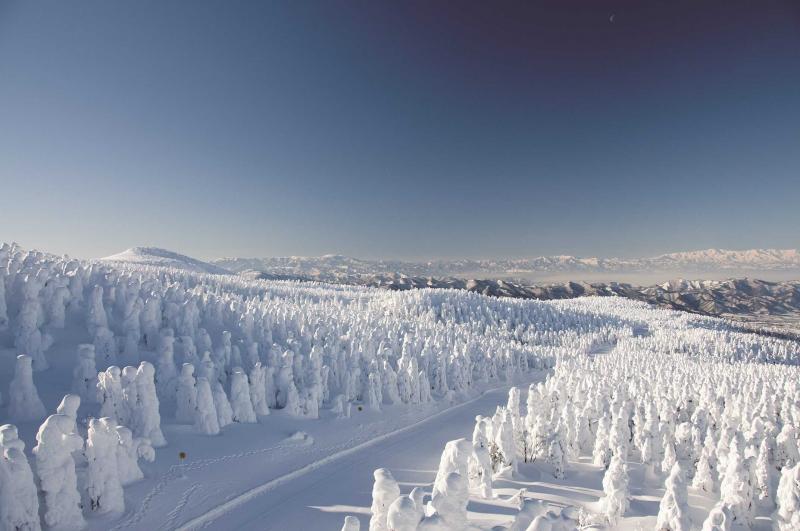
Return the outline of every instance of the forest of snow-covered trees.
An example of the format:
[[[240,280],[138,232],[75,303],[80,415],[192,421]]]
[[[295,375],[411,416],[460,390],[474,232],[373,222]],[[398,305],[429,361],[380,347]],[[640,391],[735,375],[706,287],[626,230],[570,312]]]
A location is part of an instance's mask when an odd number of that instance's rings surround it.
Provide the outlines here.
[[[522,395],[513,387],[506,407],[476,421],[472,439],[447,444],[432,491],[420,489],[403,497],[389,470],[376,470],[371,529],[461,529],[466,527],[469,496],[493,498],[493,479],[514,477],[529,462],[546,463],[555,478],[570,474],[571,463],[588,458],[605,470],[604,496],[595,509],[566,509],[555,515],[544,503],[520,497],[520,513],[511,529],[557,529],[588,525],[613,525],[626,514],[630,487],[628,463],[645,465],[648,480],[667,485],[658,515],[659,529],[727,529],[768,513],[780,529],[797,529],[800,392],[796,363],[800,350],[796,343],[734,331],[722,321],[651,308],[644,304],[608,298],[547,302],[497,299],[451,290],[386,291],[310,283],[249,280],[231,275],[209,275],[165,268],[73,260],[5,245],[0,248],[0,503],[0,529],[80,528],[95,522],[112,522],[128,512],[126,491],[170,443],[166,426],[179,426],[182,440],[224,435],[231,424],[269,424],[271,414],[296,421],[298,427],[319,418],[347,421],[355,412],[464,402],[479,387],[545,379]],[[689,488],[700,489],[720,498],[706,522],[689,523],[684,507]],[[351,516],[345,526],[359,525]]]

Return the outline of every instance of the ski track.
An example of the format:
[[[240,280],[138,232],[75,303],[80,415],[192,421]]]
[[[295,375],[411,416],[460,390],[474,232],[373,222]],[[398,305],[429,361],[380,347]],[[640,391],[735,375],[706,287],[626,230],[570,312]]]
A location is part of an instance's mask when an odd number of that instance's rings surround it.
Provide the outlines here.
[[[465,407],[477,401],[487,393],[505,389],[508,387],[499,387],[484,391],[469,400],[442,410],[430,416],[408,425],[388,432],[356,445],[352,446],[353,440],[343,442],[329,448],[336,451],[316,461],[245,491],[223,503],[216,506],[204,513],[193,518],[175,529],[175,531],[186,531],[203,528],[225,514],[261,495],[340,459],[358,452],[395,436],[411,430],[419,426],[460,408]]]
[[[299,445],[311,444],[300,440],[299,444],[280,444],[254,450],[194,461],[184,465],[172,465],[140,503],[138,507],[128,519],[119,523],[110,529],[110,531],[119,531],[136,525],[145,517],[153,500],[173,482],[184,477],[186,472],[201,470],[218,463],[274,451],[279,452],[286,449],[295,448]],[[170,512],[171,521],[177,519],[180,511],[187,504],[189,495],[200,485],[194,484],[182,495],[177,507]],[[163,525],[168,526],[170,520]]]

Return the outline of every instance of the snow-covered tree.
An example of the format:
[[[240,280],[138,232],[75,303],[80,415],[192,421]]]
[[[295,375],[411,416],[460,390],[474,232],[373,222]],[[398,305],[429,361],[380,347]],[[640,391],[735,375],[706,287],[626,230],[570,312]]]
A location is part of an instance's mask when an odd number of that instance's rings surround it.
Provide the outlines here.
[[[181,373],[177,381],[177,392],[176,399],[177,403],[176,416],[176,420],[181,423],[192,423],[195,418],[195,412],[197,405],[197,391],[194,374],[194,366],[189,363],[184,363],[181,368]]]
[[[665,492],[659,506],[659,512],[657,518],[656,531],[689,531],[691,524],[688,513],[689,512],[687,487],[684,475],[679,463],[674,463],[665,484]]]
[[[20,449],[13,447],[4,450],[0,464],[0,528],[21,531],[36,531],[41,529],[38,512],[39,504],[33,473],[26,457]]]
[[[98,372],[96,368],[94,345],[90,344],[79,344],[77,354],[77,362],[73,369],[72,391],[80,395],[83,400],[88,403],[94,403],[97,399],[97,390]]]
[[[202,377],[197,379],[197,386],[196,408],[194,414],[194,430],[205,435],[215,435],[219,433],[220,429],[219,421],[211,388],[207,379]]]
[[[720,501],[713,507],[705,521],[703,522],[702,531],[730,531],[732,528],[734,518],[731,510],[725,503]]]
[[[609,468],[607,469],[603,478],[603,489],[604,495],[600,502],[600,506],[602,511],[609,521],[613,525],[623,516],[629,505],[629,489],[628,485],[629,481],[627,467],[620,455],[616,454],[612,457]]]
[[[9,530],[28,531],[36,531],[41,528],[39,520],[39,502],[33,474],[29,463],[24,453],[24,442],[18,439],[16,427],[12,425],[5,425],[0,428],[0,528]]]
[[[374,482],[372,492],[371,518],[369,525],[369,531],[390,531],[387,520],[390,506],[400,495],[400,490],[396,481],[390,471],[384,468],[374,470]]]
[[[50,527],[58,525],[67,528],[82,528],[85,524],[81,509],[81,498],[78,491],[75,463],[71,453],[83,449],[83,440],[78,434],[71,432],[72,420],[64,415],[55,414],[47,418],[40,428],[36,436],[37,446],[32,449],[35,458],[36,470],[40,483],[40,489],[44,494],[44,523]]]
[[[387,528],[392,531],[416,531],[421,520],[418,509],[415,502],[410,495],[404,495],[396,498],[389,506],[387,516]]]
[[[81,403],[81,399],[80,396],[73,394],[66,394],[63,398],[56,410],[56,414],[61,414],[67,416],[72,422],[72,427],[71,432],[77,432],[77,413]]]
[[[234,422],[247,423],[255,423],[257,420],[250,394],[247,376],[240,367],[235,367],[231,374],[231,396],[230,400]]]
[[[340,531],[360,531],[360,522],[357,517],[350,515],[345,516],[343,525]]]
[[[212,384],[212,392],[214,403],[216,410],[219,428],[222,428],[233,423],[233,411],[230,402],[221,383],[217,381]]]
[[[266,397],[266,372],[260,361],[256,361],[253,365],[249,377],[249,385],[250,395],[254,411],[258,415],[269,415],[269,410]]]
[[[99,514],[110,513],[122,513],[124,509],[124,497],[118,467],[118,449],[120,442],[113,419],[106,417],[98,419],[90,419],[85,453],[87,460],[86,490],[90,510]]]
[[[469,471],[470,485],[478,489],[481,495],[485,498],[493,498],[492,485],[492,475],[493,471],[489,448],[490,444],[488,432],[489,421],[483,417],[479,416],[476,420],[472,441],[473,445],[473,455],[469,461]]]
[[[134,413],[134,420],[132,428],[135,436],[148,438],[154,447],[161,447],[166,445],[166,440],[161,430],[161,419],[159,409],[159,402],[154,381],[155,369],[149,362],[143,361],[138,368],[135,382],[138,395],[138,403]]]
[[[117,465],[119,475],[119,479],[122,486],[126,486],[143,478],[144,475],[139,466],[138,462],[140,458],[144,459],[150,462],[154,461],[155,457],[155,453],[148,438],[134,438],[131,430],[123,426],[116,426],[116,432],[118,437],[119,443],[116,449]]]
[[[800,529],[800,463],[790,467],[785,467],[782,469],[776,497],[777,509],[773,515],[773,528],[779,531],[792,531]]]
[[[35,386],[33,380],[32,360],[30,356],[24,355],[18,355],[16,362],[14,376],[9,387],[9,404],[8,413],[11,420],[19,422],[26,422],[38,420],[46,416],[46,411]]]

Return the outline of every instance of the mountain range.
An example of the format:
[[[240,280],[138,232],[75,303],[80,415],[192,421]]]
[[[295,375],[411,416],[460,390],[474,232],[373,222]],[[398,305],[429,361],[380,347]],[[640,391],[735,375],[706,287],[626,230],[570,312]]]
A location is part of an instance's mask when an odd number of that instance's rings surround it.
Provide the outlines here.
[[[367,260],[338,255],[327,255],[316,257],[224,258],[210,261],[214,265],[233,272],[252,270],[278,275],[312,277],[318,280],[337,281],[344,277],[355,275],[395,274],[418,277],[437,277],[481,275],[500,276],[516,276],[533,273],[622,272],[685,271],[702,272],[706,271],[789,270],[800,269],[800,253],[795,249],[762,249],[740,250],[706,249],[706,250],[674,253],[645,258],[611,258],[560,256],[547,256],[523,259],[475,260],[471,259],[418,262],[387,260]]]

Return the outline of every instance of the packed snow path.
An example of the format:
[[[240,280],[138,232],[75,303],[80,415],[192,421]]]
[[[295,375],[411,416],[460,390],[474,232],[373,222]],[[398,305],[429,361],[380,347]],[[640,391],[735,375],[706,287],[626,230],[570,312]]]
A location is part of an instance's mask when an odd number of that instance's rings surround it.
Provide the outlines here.
[[[489,414],[507,401],[508,386],[488,391],[476,399],[452,408],[357,450],[265,492],[261,495],[247,496],[246,502],[240,505],[235,503],[220,515],[212,509],[208,516],[200,516],[179,529],[254,530],[290,529],[299,522],[304,529],[338,529],[346,514],[358,515],[364,529],[368,526],[372,484],[374,470],[381,467],[389,467],[405,491],[416,485],[430,485],[434,479],[442,449],[448,440],[470,436],[476,414]]]

